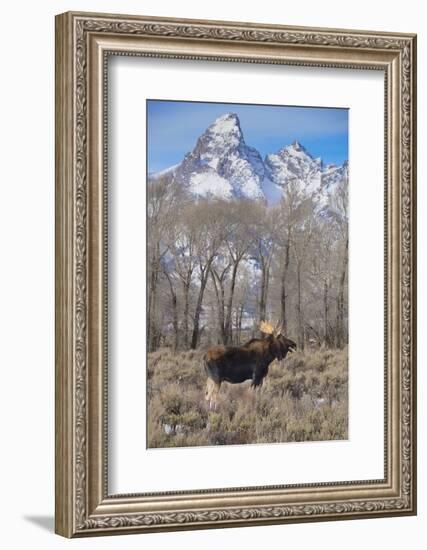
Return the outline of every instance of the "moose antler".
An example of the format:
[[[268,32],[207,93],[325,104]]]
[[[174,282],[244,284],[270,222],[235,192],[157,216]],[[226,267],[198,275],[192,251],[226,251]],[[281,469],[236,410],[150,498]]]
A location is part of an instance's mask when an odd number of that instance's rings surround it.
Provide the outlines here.
[[[283,334],[284,335],[286,330],[286,326],[284,322],[278,321],[278,323],[276,325],[275,330],[274,332],[276,336]]]
[[[265,321],[261,321],[259,324],[259,328],[262,333],[267,334],[273,334],[275,331],[274,327],[269,323]]]

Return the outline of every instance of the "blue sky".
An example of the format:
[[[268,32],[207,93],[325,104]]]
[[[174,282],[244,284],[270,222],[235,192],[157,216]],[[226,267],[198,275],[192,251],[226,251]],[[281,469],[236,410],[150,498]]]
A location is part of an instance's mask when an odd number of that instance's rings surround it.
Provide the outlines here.
[[[326,164],[331,163],[339,164],[348,159],[348,109],[305,107],[253,105],[175,101],[147,100],[148,171],[153,172],[161,170],[180,162],[186,153],[193,149],[198,138],[217,117],[230,111],[238,115],[246,144],[257,148],[263,158],[267,154],[275,152],[296,139],[315,157],[320,156]]]

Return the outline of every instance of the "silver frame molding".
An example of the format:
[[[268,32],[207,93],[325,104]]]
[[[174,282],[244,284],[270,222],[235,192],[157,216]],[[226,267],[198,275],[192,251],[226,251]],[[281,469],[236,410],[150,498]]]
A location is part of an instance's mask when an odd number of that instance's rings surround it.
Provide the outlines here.
[[[70,12],[56,16],[56,511],[56,533],[67,537],[345,519],[416,514],[416,70],[416,35],[409,34],[278,26],[216,21],[204,21]],[[385,479],[356,482],[310,484],[109,496],[107,487],[106,304],[106,142],[107,60],[109,55],[127,55],[219,61],[381,70],[385,76],[385,213],[386,353],[385,376]]]

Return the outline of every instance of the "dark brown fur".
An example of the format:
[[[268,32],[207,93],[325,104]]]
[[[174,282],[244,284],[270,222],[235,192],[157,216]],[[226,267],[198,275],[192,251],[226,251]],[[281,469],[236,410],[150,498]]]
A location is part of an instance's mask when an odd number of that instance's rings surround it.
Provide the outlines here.
[[[240,347],[228,346],[219,346],[209,349],[204,357],[204,366],[208,379],[207,398],[210,402],[214,401],[219,391],[221,383],[225,381],[234,384],[250,380],[253,388],[260,386],[267,375],[269,366],[275,359],[281,360],[285,358],[288,352],[296,349],[296,343],[281,334],[277,336],[270,335],[262,339],[252,339]]]

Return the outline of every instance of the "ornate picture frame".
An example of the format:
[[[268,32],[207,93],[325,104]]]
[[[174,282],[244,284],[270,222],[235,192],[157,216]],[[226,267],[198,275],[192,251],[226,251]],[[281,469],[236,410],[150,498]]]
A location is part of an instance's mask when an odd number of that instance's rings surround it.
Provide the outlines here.
[[[311,28],[229,22],[187,20],[70,12],[56,16],[56,510],[56,533],[69,537],[257,525],[297,522],[408,515],[416,514],[416,99],[416,35],[409,34]],[[140,494],[113,495],[108,493],[107,308],[106,184],[107,172],[107,59],[111,55],[246,63],[263,64],[377,70],[384,72],[385,170],[385,384],[384,479],[336,482]]]

